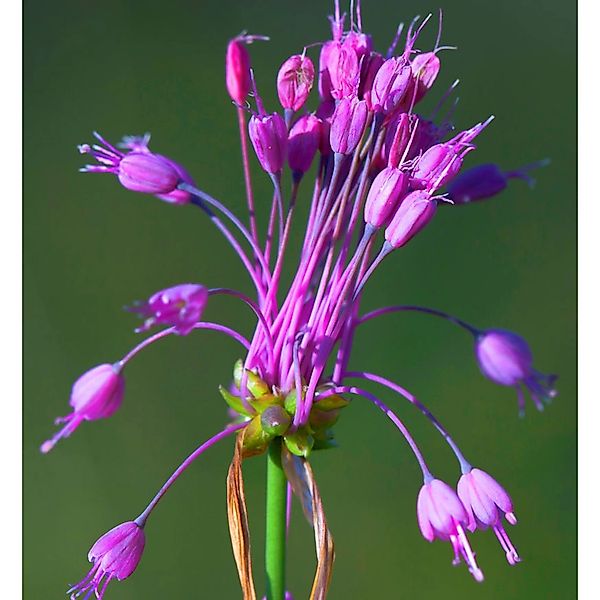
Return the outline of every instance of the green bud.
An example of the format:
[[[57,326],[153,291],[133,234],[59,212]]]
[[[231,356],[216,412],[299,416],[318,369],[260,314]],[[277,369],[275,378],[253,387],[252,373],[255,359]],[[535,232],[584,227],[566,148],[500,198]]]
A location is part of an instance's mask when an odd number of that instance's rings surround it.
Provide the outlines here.
[[[339,409],[335,410],[326,411],[322,410],[311,410],[309,418],[309,423],[314,430],[322,430],[333,426],[337,421],[339,417]]]
[[[257,399],[250,399],[249,402],[254,409],[260,414],[261,414],[268,408],[272,406],[281,406],[281,398],[269,393],[270,394],[264,394]]]
[[[285,398],[284,403],[284,407],[287,412],[291,415],[295,415],[296,409],[296,401],[297,395],[296,390],[291,390]]]
[[[241,384],[241,380],[243,371],[243,361],[241,358],[235,362],[234,366],[233,375],[233,379],[235,386],[239,389]]]
[[[229,407],[240,414],[247,416],[250,416],[250,414],[244,406],[240,397],[235,395],[231,393],[225,388],[223,386],[219,386],[219,390],[224,400],[225,400]]]
[[[261,396],[270,392],[270,390],[268,386],[257,374],[250,370],[246,369],[247,379],[247,387],[249,392],[257,399],[261,397]]]
[[[287,431],[291,422],[291,419],[287,412],[279,405],[271,405],[264,410],[261,415],[261,424],[264,431],[269,434],[275,436],[281,436]]]
[[[286,445],[289,451],[294,454],[301,457],[306,457],[309,455],[314,443],[314,438],[303,429],[300,429],[292,434],[285,436],[284,439]]]
[[[317,396],[317,401],[313,404],[313,408],[323,411],[327,411],[344,408],[350,404],[350,401],[346,399],[341,396],[336,394],[320,399],[319,400]]]
[[[270,442],[275,437],[264,431],[261,425],[261,417],[257,415],[250,422],[245,429],[242,448],[244,458],[259,455],[266,451]]]

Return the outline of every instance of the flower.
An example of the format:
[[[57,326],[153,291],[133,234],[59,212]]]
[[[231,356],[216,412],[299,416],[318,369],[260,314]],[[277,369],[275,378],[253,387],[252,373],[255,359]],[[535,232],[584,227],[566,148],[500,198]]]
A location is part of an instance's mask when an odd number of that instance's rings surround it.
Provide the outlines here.
[[[277,78],[277,91],[280,102],[284,109],[294,111],[298,111],[304,104],[312,88],[314,80],[314,66],[310,58],[304,55],[293,55],[284,62],[280,68]]]
[[[287,129],[283,118],[277,113],[262,116],[258,115],[252,115],[249,124],[249,135],[255,150],[258,159],[263,169],[270,174],[275,174],[281,171],[286,159],[287,137]]]
[[[60,439],[70,436],[84,420],[94,420],[110,417],[121,405],[124,392],[125,381],[120,372],[120,366],[116,364],[101,364],[88,371],[78,378],[72,388],[69,404],[73,409],[72,413],[64,417],[60,417],[55,420],[56,424],[65,423],[64,427],[51,438],[43,443],[40,448],[43,453],[48,453]]]
[[[121,524],[112,529],[97,540],[89,551],[88,559],[93,565],[86,577],[68,591],[71,595],[72,600],[86,593],[86,599],[93,593],[98,600],[102,599],[111,580],[116,579],[120,581],[125,579],[133,573],[139,564],[145,545],[145,535],[142,527],[132,521]]]
[[[278,535],[267,535],[267,565],[283,565],[282,544],[285,539],[286,490],[292,489],[313,525],[318,563],[310,597],[326,598],[335,550],[309,460],[313,454],[336,446],[334,426],[353,396],[366,399],[388,418],[407,442],[425,480],[417,498],[417,518],[423,537],[451,542],[455,564],[463,558],[476,581],[484,580],[464,530],[492,527],[512,564],[519,560],[501,522],[515,523],[509,496],[487,473],[473,468],[443,425],[420,400],[399,384],[376,373],[349,370],[357,327],[373,319],[393,312],[416,311],[447,320],[476,336],[476,357],[484,374],[498,384],[528,388],[536,404],[553,393],[552,379],[533,370],[530,350],[519,336],[498,330],[480,331],[467,322],[434,308],[397,304],[362,313],[362,299],[370,279],[385,258],[401,249],[431,221],[441,200],[462,203],[502,189],[510,177],[528,178],[528,167],[504,173],[486,166],[457,178],[465,156],[476,149],[475,140],[492,118],[452,135],[451,108],[441,120],[436,117],[457,86],[449,87],[428,119],[416,112],[416,104],[431,91],[440,69],[441,18],[434,50],[424,52],[416,45],[429,17],[411,21],[401,53],[394,55],[401,38],[400,28],[386,55],[375,50],[371,36],[363,31],[360,1],[352,2],[348,27],[337,0],[329,38],[320,49],[318,87],[320,100],[316,112],[294,116],[309,100],[314,80],[313,43],[284,61],[277,76],[277,90],[283,114],[266,110],[251,69],[247,44],[265,37],[242,34],[228,43],[225,60],[226,88],[236,108],[248,214],[239,217],[229,205],[197,186],[182,165],[149,149],[150,135],[125,137],[118,150],[95,133],[101,145],[79,147],[99,162],[82,170],[113,173],[127,189],[155,195],[168,203],[189,205],[223,236],[240,259],[254,292],[185,283],[164,289],[129,308],[144,319],[137,333],[161,324],[165,328],[143,339],[114,365],[100,365],[77,380],[70,398],[73,413],[60,421],[67,425],[41,448],[45,453],[62,437],[66,437],[83,421],[110,416],[122,402],[124,383],[121,370],[145,349],[165,337],[210,329],[239,343],[244,354],[234,365],[232,383],[218,387],[227,407],[228,425],[204,441],[180,463],[136,520],[124,523],[98,540],[89,553],[93,566],[86,578],[71,590],[73,596],[102,597],[110,580],[128,577],[139,562],[144,544],[143,526],[165,494],[191,464],[216,443],[236,434],[235,452],[227,478],[228,519],[243,597],[256,597],[250,561],[250,535],[242,476],[242,461],[268,452],[268,524]],[[369,389],[355,386],[356,379],[384,387],[419,410],[445,439],[463,474],[456,492],[431,474],[425,455],[397,414]],[[222,323],[202,319],[209,297],[230,296],[256,319],[250,337]],[[248,148],[248,136],[263,170],[270,175],[272,189],[260,198],[254,194]],[[270,571],[270,596],[284,596],[283,568]],[[313,183],[304,181],[318,149],[320,155]],[[295,210],[306,191],[310,185],[312,198],[304,212]],[[251,89],[255,110],[247,101]]]
[[[133,191],[156,195],[164,195],[175,191],[182,178],[180,174],[171,161],[148,151],[134,151],[124,154],[105,140],[95,131],[94,135],[104,146],[83,144],[78,147],[81,154],[90,154],[101,164],[95,165],[88,165],[81,169],[82,172],[98,172],[115,174],[124,187]]]
[[[160,324],[173,327],[178,334],[186,335],[193,329],[195,324],[199,321],[208,300],[208,291],[204,286],[196,284],[182,284],[156,292],[146,302],[138,303],[128,309],[135,312],[145,319],[143,325],[135,330],[137,334],[146,331],[152,327]]]
[[[473,532],[478,528],[483,529],[492,528],[504,550],[509,564],[513,565],[521,561],[502,524],[502,514],[511,525],[515,525],[517,521],[513,511],[511,498],[501,485],[487,473],[479,469],[475,468],[462,475],[457,486],[458,495],[468,513],[469,518],[468,529]]]
[[[533,356],[527,342],[520,336],[515,333],[500,329],[491,329],[479,333],[475,339],[475,355],[482,374],[495,383],[506,386],[513,387],[517,390],[520,414],[524,414],[525,404],[521,386],[524,386],[529,392],[530,396],[538,410],[543,411],[544,403],[548,403],[558,394],[553,385],[558,376],[542,374],[533,368]]]
[[[484,577],[476,562],[475,557],[465,533],[464,528],[469,522],[467,512],[461,501],[452,488],[439,479],[432,479],[424,484],[419,493],[417,503],[417,514],[419,527],[424,538],[431,543],[435,538],[445,541],[451,541],[455,557],[452,564],[459,564],[462,557],[476,581],[482,582]]]

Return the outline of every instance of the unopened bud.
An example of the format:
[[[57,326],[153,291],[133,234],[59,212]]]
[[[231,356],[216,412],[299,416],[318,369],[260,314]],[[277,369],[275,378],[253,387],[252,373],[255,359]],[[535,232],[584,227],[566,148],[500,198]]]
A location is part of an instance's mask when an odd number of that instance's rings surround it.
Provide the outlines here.
[[[364,132],[368,115],[368,110],[365,101],[360,101],[355,98],[352,99],[344,98],[337,105],[332,120],[330,135],[330,144],[334,152],[341,154],[351,154],[356,149]]]
[[[374,227],[378,228],[386,224],[400,203],[408,188],[408,176],[399,169],[394,167],[387,167],[380,172],[375,178],[369,191],[365,205],[364,215],[365,221]]]
[[[317,117],[313,115],[304,115],[293,126],[290,131],[288,141],[288,162],[290,167],[295,175],[300,175],[308,171],[321,141],[321,120]]]
[[[239,37],[231,40],[227,46],[226,57],[226,86],[229,94],[233,101],[239,105],[244,103],[250,89],[251,82],[250,73],[250,58],[243,38]]]
[[[371,102],[373,111],[379,113],[389,114],[400,108],[410,88],[412,79],[412,71],[410,66],[403,57],[394,57],[385,61],[379,69],[374,80],[371,92]]]
[[[436,200],[431,198],[429,193],[422,191],[413,191],[402,202],[399,208],[385,231],[385,238],[391,247],[396,248],[402,247],[407,243],[428,224],[435,214],[437,206]]]
[[[277,112],[269,115],[253,115],[249,122],[249,135],[255,150],[258,159],[262,167],[267,173],[274,174],[280,172],[286,159],[287,129],[284,120]]]

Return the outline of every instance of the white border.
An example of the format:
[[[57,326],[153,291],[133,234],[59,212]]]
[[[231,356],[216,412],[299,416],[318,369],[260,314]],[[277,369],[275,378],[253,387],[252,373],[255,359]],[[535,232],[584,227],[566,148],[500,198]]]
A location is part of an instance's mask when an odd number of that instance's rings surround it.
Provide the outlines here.
[[[600,172],[598,144],[599,140],[599,119],[597,106],[600,95],[598,60],[598,25],[600,17],[600,8],[596,0],[581,0],[579,4],[578,27],[579,36],[578,41],[579,72],[578,87],[578,132],[579,136],[578,175],[578,208],[579,212],[578,263],[578,349],[579,411],[578,426],[579,444],[578,485],[579,523],[578,552],[579,598],[586,599],[594,597],[597,592],[597,568],[598,544],[596,527],[600,495],[598,425],[600,421],[600,404],[598,374],[600,370],[598,345],[600,341],[600,234],[600,199],[598,195],[597,178]]]
[[[0,238],[1,308],[3,336],[2,351],[0,359],[0,380],[2,384],[2,428],[0,438],[2,489],[0,496],[0,513],[2,517],[3,541],[0,545],[0,562],[3,574],[12,574],[1,578],[1,597],[21,598],[22,590],[20,579],[16,574],[21,573],[22,553],[21,519],[22,509],[22,434],[21,384],[22,370],[22,340],[21,335],[22,295],[21,261],[22,253],[21,215],[22,139],[21,123],[22,109],[22,60],[21,56],[22,40],[22,8],[20,2],[2,2],[0,6],[0,50],[3,87],[1,94],[2,138],[0,145],[0,167],[2,174],[2,207],[0,221]]]

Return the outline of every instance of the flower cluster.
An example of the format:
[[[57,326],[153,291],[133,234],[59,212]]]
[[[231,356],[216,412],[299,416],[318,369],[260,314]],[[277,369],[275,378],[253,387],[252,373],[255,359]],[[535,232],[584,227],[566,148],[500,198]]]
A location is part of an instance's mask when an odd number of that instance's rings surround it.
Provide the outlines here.
[[[238,341],[245,356],[235,363],[232,382],[219,388],[231,415],[231,423],[192,452],[135,521],[122,524],[100,538],[88,554],[94,565],[86,578],[70,590],[74,599],[84,593],[102,598],[110,580],[128,578],[142,557],[145,523],[166,491],[198,456],[221,439],[237,433],[236,461],[264,453],[278,443],[289,486],[315,520],[315,536],[325,547],[329,542],[319,496],[306,459],[315,451],[335,446],[333,427],[352,396],[364,398],[384,413],[408,442],[422,472],[424,482],[417,499],[418,524],[425,539],[450,541],[456,562],[464,561],[476,581],[484,580],[466,533],[492,527],[511,566],[520,560],[502,522],[516,524],[511,497],[491,475],[471,465],[438,419],[411,392],[383,376],[349,368],[356,328],[389,313],[416,311],[439,317],[464,329],[474,340],[476,360],[483,374],[495,383],[517,389],[521,413],[525,405],[525,388],[539,410],[555,395],[554,378],[535,371],[529,345],[516,334],[498,329],[481,330],[440,310],[399,304],[361,314],[361,300],[366,284],[383,260],[418,236],[437,215],[439,206],[454,206],[488,198],[503,190],[512,177],[530,180],[529,171],[543,162],[507,172],[494,165],[483,165],[461,172],[463,161],[493,117],[456,133],[451,122],[453,106],[440,117],[457,84],[446,91],[431,114],[421,114],[419,104],[433,88],[441,67],[441,21],[433,49],[425,51],[418,49],[430,17],[413,20],[403,37],[401,27],[387,52],[376,51],[371,36],[363,31],[360,2],[352,3],[349,23],[336,0],[330,37],[316,48],[306,48],[284,60],[274,80],[282,110],[267,112],[253,78],[248,45],[266,37],[243,34],[229,41],[226,53],[226,87],[237,112],[248,209],[248,221],[237,216],[224,204],[196,185],[186,169],[171,159],[149,150],[150,135],[125,137],[118,149],[96,134],[99,144],[78,147],[98,162],[81,170],[114,174],[125,188],[157,197],[174,205],[199,207],[241,259],[256,293],[253,299],[240,291],[188,283],[161,290],[128,308],[144,319],[136,333],[158,326],[165,327],[140,343],[114,364],[103,364],[82,375],[72,387],[70,415],[58,420],[67,424],[40,448],[46,453],[85,421],[110,417],[123,401],[125,366],[144,348],[171,334],[187,335],[198,329],[213,329]],[[370,385],[380,386],[418,408],[441,434],[458,460],[461,473],[456,490],[434,477],[420,448],[396,413],[370,391]],[[206,304],[221,295],[233,296],[256,315],[256,328],[249,339],[224,324],[201,320]],[[310,171],[314,174],[308,220],[302,226],[303,240],[292,283],[284,288],[282,279],[299,192]],[[274,184],[270,207],[254,199],[249,151],[251,143],[260,166]],[[251,571],[236,552],[242,585],[251,586]],[[314,589],[324,598],[329,578],[317,576]],[[257,221],[265,214],[266,236],[261,238]],[[268,593],[269,598],[283,597],[283,590]],[[318,62],[308,56],[318,49]],[[317,96],[312,110],[306,107]]]

